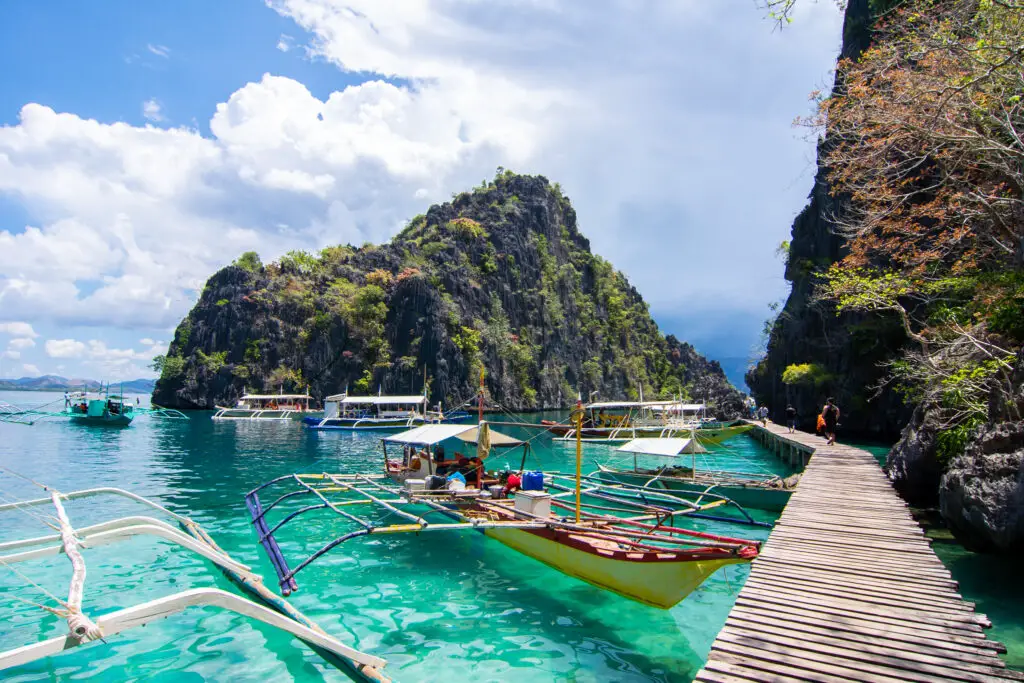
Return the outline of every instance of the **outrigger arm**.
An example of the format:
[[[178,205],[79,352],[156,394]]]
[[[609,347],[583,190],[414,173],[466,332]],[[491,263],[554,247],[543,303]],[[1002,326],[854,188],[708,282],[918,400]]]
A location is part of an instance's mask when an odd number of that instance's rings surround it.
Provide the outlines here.
[[[307,642],[364,665],[381,669],[385,664],[385,660],[350,648],[330,637],[322,634],[276,612],[246,599],[219,589],[200,588],[185,591],[101,616],[94,622],[105,637],[181,612],[191,607],[217,607],[255,619],[266,624],[283,630]],[[76,639],[70,636],[54,638],[0,653],[0,670],[28,663],[41,658],[54,655],[82,644],[86,641]]]
[[[94,620],[80,610],[85,588],[86,567],[80,550],[125,540],[141,534],[155,536],[175,543],[208,559],[248,590],[273,607],[277,604],[277,598],[264,587],[260,576],[253,573],[250,567],[232,559],[217,546],[195,522],[143,497],[118,488],[100,488],[64,493],[45,487],[51,497],[0,505],[0,512],[33,507],[49,502],[55,506],[58,534],[0,543],[0,564],[5,565],[65,553],[72,562],[73,572],[67,600],[61,601],[63,609],[51,610],[66,617],[69,627],[68,635],[0,652],[0,670],[28,663],[152,621],[170,616],[191,607],[218,607],[259,621],[287,632],[307,643],[322,654],[326,652],[361,668],[360,673],[370,680],[387,681],[379,672],[387,663],[384,659],[358,651],[332,638],[290,606],[280,608],[286,615],[242,597],[214,588],[191,589],[104,615]],[[118,495],[146,505],[175,519],[189,533],[184,533],[163,521],[145,516],[132,516],[104,522],[76,530],[72,527],[61,501],[94,496],[102,494]]]

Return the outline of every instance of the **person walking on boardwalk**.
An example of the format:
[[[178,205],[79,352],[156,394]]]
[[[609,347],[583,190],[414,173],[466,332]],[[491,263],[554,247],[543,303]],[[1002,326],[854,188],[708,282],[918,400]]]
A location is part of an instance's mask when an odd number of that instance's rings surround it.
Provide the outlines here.
[[[787,424],[789,429],[789,433],[794,433],[796,428],[797,412],[795,408],[791,404],[787,404],[786,413]]]
[[[825,422],[825,432],[828,445],[835,444],[836,430],[840,414],[839,408],[835,405],[834,398],[829,397],[824,407],[822,412]]]
[[[763,426],[767,427],[767,421],[769,413],[767,406],[762,406],[758,413],[759,418]]]

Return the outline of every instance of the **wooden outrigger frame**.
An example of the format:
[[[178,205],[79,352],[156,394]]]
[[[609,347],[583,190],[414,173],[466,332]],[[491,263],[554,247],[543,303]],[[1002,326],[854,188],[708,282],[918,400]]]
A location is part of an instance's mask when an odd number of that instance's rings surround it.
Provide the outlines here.
[[[49,497],[0,505],[0,511],[24,510],[51,502],[56,511],[57,534],[0,543],[0,564],[8,565],[63,553],[70,559],[73,571],[67,599],[59,613],[66,618],[70,630],[67,635],[0,652],[0,670],[28,663],[149,622],[172,615],[194,606],[217,607],[246,616],[289,633],[306,643],[330,663],[367,681],[388,681],[380,671],[386,664],[385,660],[356,650],[338,641],[266,587],[259,575],[253,573],[250,567],[233,559],[218,546],[198,524],[148,499],[118,488],[95,488],[63,494],[48,488]],[[121,541],[139,535],[156,536],[199,554],[216,565],[225,575],[264,605],[216,588],[192,589],[103,615],[94,620],[81,610],[87,572],[82,550]],[[99,495],[113,495],[130,499],[167,515],[180,525],[180,530],[161,520],[146,516],[129,516],[77,529],[72,528],[62,502]]]
[[[319,473],[286,475],[267,482],[246,494],[246,502],[259,540],[277,573],[282,594],[287,595],[298,590],[295,575],[321,557],[349,540],[375,534],[419,533],[437,531],[480,531],[504,529],[569,531],[578,536],[604,539],[638,550],[667,552],[671,549],[718,547],[738,551],[750,545],[750,541],[713,535],[672,526],[673,517],[689,516],[746,525],[768,527],[772,525],[757,521],[729,499],[713,493],[691,494],[697,500],[690,500],[683,496],[626,485],[607,485],[590,476],[580,494],[601,502],[584,502],[580,521],[572,521],[573,517],[538,519],[519,512],[515,520],[497,520],[465,514],[465,507],[475,505],[487,510],[501,503],[484,498],[478,490],[448,491],[411,491],[392,482],[384,475]],[[329,510],[353,524],[353,529],[328,541],[292,569],[274,535],[289,522],[300,516],[318,510]],[[567,510],[575,508],[562,499],[577,492],[570,477],[552,473],[550,487],[561,492],[553,495],[552,506]],[[271,526],[267,515],[285,501],[301,496],[312,496],[316,502],[289,511]],[[352,512],[357,507],[374,508],[403,519],[403,523],[379,524]],[[260,498],[262,491],[290,483],[293,487],[265,506]],[[741,512],[741,519],[706,514],[711,509],[732,504]],[[445,521],[439,523],[426,518],[435,513],[443,514]],[[346,500],[332,500],[328,494],[350,494]],[[418,514],[403,508],[421,506],[427,510]],[[630,513],[625,517],[612,517],[608,512]]]

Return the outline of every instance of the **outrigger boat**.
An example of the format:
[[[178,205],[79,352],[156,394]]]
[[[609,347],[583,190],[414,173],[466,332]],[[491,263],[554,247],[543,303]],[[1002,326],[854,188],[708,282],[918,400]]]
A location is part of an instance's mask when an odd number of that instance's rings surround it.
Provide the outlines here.
[[[122,427],[130,425],[136,416],[171,419],[188,419],[185,415],[179,411],[154,405],[146,408],[133,406],[120,394],[110,394],[109,387],[97,393],[77,392],[65,392],[64,397],[39,406],[24,408],[0,402],[0,422],[28,425],[43,421],[66,420],[77,424]],[[54,409],[63,402],[63,409],[58,411]]]
[[[318,430],[376,431],[408,429],[421,424],[454,424],[468,419],[470,414],[462,410],[451,411],[446,414],[439,409],[435,411],[426,410],[427,396],[350,396],[344,393],[326,397],[324,404],[323,417],[309,416],[302,419],[307,428]]]
[[[364,430],[384,430],[407,429],[427,421],[426,410],[427,398],[423,396],[350,396],[344,393],[326,397],[324,401],[324,412],[322,417],[309,416],[303,419],[304,425],[310,429],[359,431]]]
[[[478,531],[571,576],[639,602],[666,609],[676,605],[720,567],[751,561],[759,552],[760,542],[700,532],[679,526],[677,521],[690,516],[763,526],[726,498],[715,494],[680,494],[645,490],[627,485],[608,485],[580,475],[580,451],[578,447],[576,479],[562,475],[523,474],[524,479],[548,478],[545,490],[518,490],[511,474],[486,474],[481,464],[494,444],[527,446],[482,424],[476,426],[426,425],[385,439],[384,474],[291,474],[271,481],[249,492],[245,498],[258,537],[276,571],[284,595],[297,590],[296,576],[303,568],[349,540],[370,535],[446,531]],[[353,525],[349,531],[331,540],[291,568],[275,537],[285,524],[302,514],[327,509]],[[447,461],[437,447],[451,439],[477,446],[476,462]],[[739,518],[713,516],[708,511],[723,506],[737,507]],[[386,452],[386,443],[403,444],[403,460],[392,460]],[[269,489],[286,490],[267,505],[261,498]],[[361,507],[381,514],[361,516],[353,511]],[[305,497],[311,504],[295,508],[294,499]],[[267,517],[270,512],[282,516],[274,523]],[[447,466],[449,478],[435,474]],[[387,521],[393,516],[403,519],[400,524]]]
[[[727,497],[743,507],[776,512],[781,512],[787,504],[795,486],[790,479],[774,475],[760,476],[752,474],[698,469],[695,455],[707,451],[694,439],[669,438],[640,438],[632,441],[617,449],[620,453],[633,455],[633,469],[614,468],[599,464],[596,477],[604,482],[634,485],[641,488],[692,493],[714,492]],[[691,466],[674,465],[655,468],[640,468],[637,459],[637,455],[677,458],[686,454],[692,454]]]
[[[702,443],[720,443],[753,428],[740,420],[721,422],[705,417],[707,407],[703,404],[690,404],[677,401],[618,401],[591,403],[584,407],[585,413],[581,439],[586,442],[618,443],[631,441],[637,438],[671,438],[683,436],[692,436]],[[544,419],[541,424],[549,427],[549,431],[565,441],[570,441],[575,438],[572,426]]]
[[[94,396],[84,392],[77,392],[65,395],[65,411],[68,417],[74,422],[84,424],[121,427],[130,425],[134,417],[134,406],[125,402],[122,395],[110,394],[108,390]]]
[[[0,652],[0,670],[26,664],[96,640],[105,639],[125,631],[194,607],[213,607],[237,613],[289,633],[307,644],[330,664],[363,681],[388,682],[381,670],[387,663],[381,658],[358,651],[338,641],[265,586],[260,576],[253,573],[250,567],[232,558],[195,522],[147,499],[117,488],[97,488],[63,494],[49,487],[41,487],[48,492],[48,497],[0,505],[0,513],[18,510],[39,518],[33,508],[53,504],[52,525],[57,534],[0,543],[0,564],[20,574],[11,565],[64,553],[71,562],[73,571],[67,601],[48,594],[56,606],[39,605],[43,609],[66,618],[68,634]],[[94,619],[83,609],[86,567],[82,551],[138,536],[154,536],[196,553],[213,563],[233,582],[260,603],[216,588],[193,588],[147,602],[103,614]],[[180,530],[162,520],[147,516],[131,516],[76,529],[72,526],[63,506],[63,502],[100,495],[117,496],[145,505],[178,523]]]
[[[288,420],[297,419],[310,412],[310,402],[313,398],[307,394],[250,394],[246,393],[238,401],[235,407],[227,407],[217,406],[217,412],[211,417],[215,420]]]

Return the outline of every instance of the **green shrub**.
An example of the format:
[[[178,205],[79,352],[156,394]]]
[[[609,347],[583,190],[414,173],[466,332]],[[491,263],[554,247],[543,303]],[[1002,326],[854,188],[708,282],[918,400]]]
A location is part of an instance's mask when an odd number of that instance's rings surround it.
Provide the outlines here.
[[[216,302],[217,307],[221,307],[227,305],[230,303],[228,299],[224,298],[220,299]]]
[[[827,383],[832,380],[832,375],[826,371],[823,367],[815,363],[806,363],[802,364],[792,364],[786,367],[782,375],[782,382],[788,385],[811,386],[816,387]]]
[[[184,358],[177,356],[172,356],[158,355],[153,358],[150,368],[159,373],[161,380],[170,380],[182,374],[184,370],[186,362]]]
[[[280,258],[280,265],[282,272],[287,272],[300,275],[308,275],[317,271],[321,264],[320,260],[315,256],[307,252],[299,250],[292,250]]]
[[[263,267],[259,255],[253,251],[249,251],[240,255],[233,263],[233,265],[249,272],[254,273],[259,272]]]
[[[487,232],[480,223],[470,218],[464,217],[459,217],[450,221],[445,225],[445,229],[455,235],[457,238],[465,240],[473,240],[488,236]]]
[[[226,363],[227,352],[223,351],[215,352],[208,355],[204,353],[201,349],[196,349],[196,356],[198,363],[212,373],[218,372]]]

